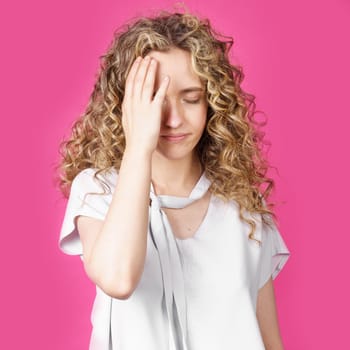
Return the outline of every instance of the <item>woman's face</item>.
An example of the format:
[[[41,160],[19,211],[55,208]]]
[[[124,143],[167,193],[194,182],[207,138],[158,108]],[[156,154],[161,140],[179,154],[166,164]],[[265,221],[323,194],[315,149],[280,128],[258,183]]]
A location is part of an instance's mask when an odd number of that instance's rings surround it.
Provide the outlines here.
[[[191,53],[177,48],[173,48],[167,52],[151,51],[149,55],[158,61],[158,65],[155,87],[155,91],[158,91],[159,84],[166,75],[170,78],[170,80],[163,106],[163,110],[160,131],[160,135],[156,151],[170,159],[178,159],[191,156],[195,147],[200,139],[206,124],[207,109],[208,107],[205,88],[199,78],[193,70],[191,63]]]

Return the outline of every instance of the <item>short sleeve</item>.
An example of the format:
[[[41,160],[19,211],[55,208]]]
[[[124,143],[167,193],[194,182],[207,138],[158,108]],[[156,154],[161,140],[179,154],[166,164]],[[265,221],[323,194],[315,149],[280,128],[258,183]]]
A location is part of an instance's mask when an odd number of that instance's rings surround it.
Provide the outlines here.
[[[262,241],[261,249],[260,262],[260,269],[258,289],[262,288],[271,276],[274,280],[275,279],[286,263],[290,256],[290,253],[284,241],[275,224],[273,223],[271,228],[265,224],[262,225],[262,233],[261,237]]]
[[[59,247],[64,253],[72,255],[83,255],[82,246],[76,225],[76,218],[80,215],[88,216],[97,219],[104,220],[110,203],[110,195],[104,194],[104,188],[94,176],[95,170],[91,168],[89,168],[82,171],[73,179],[64,217],[60,233],[59,242]]]

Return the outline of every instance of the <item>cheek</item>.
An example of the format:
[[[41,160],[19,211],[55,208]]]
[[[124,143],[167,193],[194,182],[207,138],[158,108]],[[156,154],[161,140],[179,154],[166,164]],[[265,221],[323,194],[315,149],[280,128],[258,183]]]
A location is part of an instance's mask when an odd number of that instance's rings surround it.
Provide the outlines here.
[[[207,107],[205,106],[204,105],[198,113],[198,118],[196,119],[197,121],[198,127],[201,127],[199,128],[204,129],[207,121]]]

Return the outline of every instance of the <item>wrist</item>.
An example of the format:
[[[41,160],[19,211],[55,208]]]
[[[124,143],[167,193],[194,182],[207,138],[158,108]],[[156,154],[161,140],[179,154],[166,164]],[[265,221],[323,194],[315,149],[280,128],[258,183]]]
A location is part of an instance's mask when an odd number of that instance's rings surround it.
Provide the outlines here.
[[[137,145],[127,145],[124,151],[123,158],[125,157],[130,158],[134,158],[142,160],[151,160],[153,152],[153,150],[149,150],[144,148]]]

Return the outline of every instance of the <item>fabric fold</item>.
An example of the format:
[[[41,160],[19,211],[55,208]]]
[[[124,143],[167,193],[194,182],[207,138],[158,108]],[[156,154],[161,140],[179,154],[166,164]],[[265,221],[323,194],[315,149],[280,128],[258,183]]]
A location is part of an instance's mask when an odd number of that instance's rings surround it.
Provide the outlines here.
[[[150,233],[152,237],[159,255],[162,274],[164,295],[169,324],[170,340],[169,350],[188,350],[187,327],[187,311],[185,285],[182,259],[180,251],[168,220],[165,213],[161,208],[174,208],[179,209],[187,206],[204,196],[210,186],[210,182],[203,173],[196,185],[188,197],[181,197],[156,194],[152,184],[150,194],[151,199],[150,220]],[[175,316],[174,312],[178,313]]]

